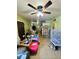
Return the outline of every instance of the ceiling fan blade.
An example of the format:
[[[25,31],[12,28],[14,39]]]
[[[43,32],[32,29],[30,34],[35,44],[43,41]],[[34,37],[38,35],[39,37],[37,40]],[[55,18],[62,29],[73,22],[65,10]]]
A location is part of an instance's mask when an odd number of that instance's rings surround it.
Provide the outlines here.
[[[50,2],[49,0],[44,7],[47,8],[52,4],[51,0]]]
[[[51,12],[50,12],[45,11],[42,13],[51,14]]]
[[[28,6],[36,10],[36,9],[33,5],[29,4],[28,5]]]
[[[31,13],[31,15],[33,15],[37,13],[35,12],[36,13]]]

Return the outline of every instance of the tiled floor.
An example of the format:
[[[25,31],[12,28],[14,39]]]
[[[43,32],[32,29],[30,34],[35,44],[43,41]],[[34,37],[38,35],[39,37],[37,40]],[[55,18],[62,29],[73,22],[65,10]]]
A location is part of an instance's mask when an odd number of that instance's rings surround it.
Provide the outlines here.
[[[54,48],[50,48],[49,45],[49,39],[45,38],[47,39],[43,38],[40,38],[40,43],[38,51],[36,55],[30,55],[32,56],[29,58],[33,59],[61,59],[61,50],[55,51]]]

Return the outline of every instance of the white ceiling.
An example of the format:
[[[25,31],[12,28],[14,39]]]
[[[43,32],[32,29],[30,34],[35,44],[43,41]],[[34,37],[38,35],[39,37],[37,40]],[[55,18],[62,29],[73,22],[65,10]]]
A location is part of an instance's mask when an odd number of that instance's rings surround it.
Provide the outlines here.
[[[29,3],[35,6],[36,7],[41,4],[43,6],[50,0],[17,0],[17,14],[26,18],[30,20],[36,20],[38,17],[35,15],[30,15],[30,13],[36,11],[28,6],[26,5]],[[50,11],[51,11],[52,14],[45,14],[41,19],[41,20],[45,20],[52,19],[53,18],[61,15],[61,0],[51,0],[53,4],[45,10]]]

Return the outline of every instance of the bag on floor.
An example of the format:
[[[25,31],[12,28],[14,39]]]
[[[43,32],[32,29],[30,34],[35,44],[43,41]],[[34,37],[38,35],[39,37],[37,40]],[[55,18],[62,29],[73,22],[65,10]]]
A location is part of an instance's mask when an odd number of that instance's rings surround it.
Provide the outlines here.
[[[33,54],[37,53],[38,49],[38,42],[32,42],[30,46],[29,47],[31,55],[32,54]]]
[[[24,48],[18,48],[17,53],[17,59],[30,59],[30,53]]]

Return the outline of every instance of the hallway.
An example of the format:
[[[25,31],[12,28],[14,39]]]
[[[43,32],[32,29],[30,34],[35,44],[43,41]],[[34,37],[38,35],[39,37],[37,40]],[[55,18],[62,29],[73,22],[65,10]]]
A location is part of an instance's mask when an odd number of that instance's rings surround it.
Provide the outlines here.
[[[40,37],[42,38],[40,38],[40,43],[38,51],[36,55],[32,55],[31,54],[30,59],[61,59],[61,50],[60,49],[56,51],[55,52],[54,48],[50,48],[49,45],[50,41],[49,43],[49,39],[45,38]]]
[[[18,21],[24,24],[22,27],[22,25],[18,26],[21,27],[17,29],[19,30],[17,30],[19,35],[16,36],[20,37],[20,41],[18,40],[16,41],[23,42],[18,44],[19,46],[23,46],[27,47],[26,51],[24,51],[28,53],[26,55],[25,53],[25,58],[23,58],[24,59],[61,59],[61,48],[59,50],[58,47],[61,47],[61,4],[61,0],[32,0],[34,1],[30,0],[17,0],[18,4],[17,2],[17,21]],[[19,57],[20,59],[24,56],[21,52],[22,56],[21,54],[22,57]],[[40,40],[40,44],[38,44],[39,42]],[[49,37],[52,39],[47,38]],[[51,39],[51,43],[50,41]],[[54,47],[55,45],[55,49]]]

